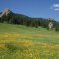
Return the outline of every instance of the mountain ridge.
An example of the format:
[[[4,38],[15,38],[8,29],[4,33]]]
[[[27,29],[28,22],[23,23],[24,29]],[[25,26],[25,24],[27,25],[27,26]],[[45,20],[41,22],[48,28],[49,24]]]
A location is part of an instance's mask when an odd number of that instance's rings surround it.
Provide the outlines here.
[[[16,13],[15,13],[9,9],[7,8],[1,13],[0,14],[0,22],[3,23],[8,23],[13,24],[24,25],[33,27],[37,27],[36,28],[40,26],[46,28],[48,28],[49,21],[50,22],[54,23],[53,24],[53,28],[57,27],[59,31],[59,22],[58,22],[51,18],[45,19],[47,18],[33,18],[22,14]]]
[[[5,14],[6,16],[12,11],[8,8],[4,9],[4,10],[0,15],[0,17],[4,16]]]

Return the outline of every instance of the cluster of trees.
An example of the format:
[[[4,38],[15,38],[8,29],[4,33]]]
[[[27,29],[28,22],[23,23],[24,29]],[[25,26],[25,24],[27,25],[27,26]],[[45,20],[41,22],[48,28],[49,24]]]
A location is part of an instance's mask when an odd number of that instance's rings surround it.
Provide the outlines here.
[[[59,22],[55,21],[54,19],[50,19],[49,17],[49,19],[39,18],[32,18],[21,14],[17,14],[12,12],[10,13],[6,16],[5,15],[1,17],[0,16],[0,21],[1,23],[5,23],[16,24],[29,26],[39,28],[37,27],[41,26],[45,28],[48,28],[48,24],[49,22],[53,22],[54,26],[53,26],[57,32],[58,30],[59,32]]]
[[[59,22],[55,22],[55,30],[58,31],[59,31]]]

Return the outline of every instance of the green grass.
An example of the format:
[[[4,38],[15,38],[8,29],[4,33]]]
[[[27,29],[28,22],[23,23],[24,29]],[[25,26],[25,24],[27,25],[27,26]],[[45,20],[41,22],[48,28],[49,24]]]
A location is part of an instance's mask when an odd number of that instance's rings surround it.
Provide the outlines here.
[[[55,32],[54,30],[50,31],[49,32],[46,28],[38,27],[40,28],[31,27],[27,27],[23,25],[19,25],[7,24],[0,23],[0,59],[59,59],[59,32]]]

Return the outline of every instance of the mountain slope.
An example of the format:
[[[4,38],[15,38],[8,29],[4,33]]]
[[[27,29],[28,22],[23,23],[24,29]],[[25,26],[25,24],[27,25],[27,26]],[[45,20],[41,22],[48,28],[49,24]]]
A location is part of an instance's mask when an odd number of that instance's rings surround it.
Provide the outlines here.
[[[48,18],[49,19],[41,18],[33,18],[25,15],[12,12],[10,9],[5,9],[0,15],[0,23],[7,23],[12,24],[23,25],[31,27],[35,27],[38,28],[40,26],[46,28],[48,28],[48,25],[50,22],[53,23],[53,27],[51,28],[55,28],[57,32],[58,30],[59,32],[59,23],[58,25],[59,22],[55,21],[54,19]]]

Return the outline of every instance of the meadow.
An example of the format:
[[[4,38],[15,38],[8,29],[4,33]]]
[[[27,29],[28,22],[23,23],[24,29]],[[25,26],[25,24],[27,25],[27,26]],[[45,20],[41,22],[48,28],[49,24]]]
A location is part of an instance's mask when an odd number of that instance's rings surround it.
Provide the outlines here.
[[[23,25],[19,25],[7,24],[0,23],[0,59],[59,59],[59,32],[53,31],[55,30],[49,31],[45,28],[39,27],[40,28],[31,27],[27,27]]]

